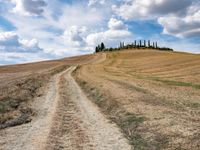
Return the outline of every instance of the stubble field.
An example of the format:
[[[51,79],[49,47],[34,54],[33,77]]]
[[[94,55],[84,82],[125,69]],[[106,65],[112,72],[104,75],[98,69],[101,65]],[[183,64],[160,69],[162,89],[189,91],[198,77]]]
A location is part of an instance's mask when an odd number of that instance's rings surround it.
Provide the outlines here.
[[[172,52],[164,52],[152,50],[123,50],[125,51],[106,53],[106,61],[80,66],[76,71],[75,77],[77,81],[88,95],[101,109],[109,118],[119,126],[125,135],[136,149],[191,149],[196,150],[200,148],[200,86],[200,55],[196,55],[184,53]]]

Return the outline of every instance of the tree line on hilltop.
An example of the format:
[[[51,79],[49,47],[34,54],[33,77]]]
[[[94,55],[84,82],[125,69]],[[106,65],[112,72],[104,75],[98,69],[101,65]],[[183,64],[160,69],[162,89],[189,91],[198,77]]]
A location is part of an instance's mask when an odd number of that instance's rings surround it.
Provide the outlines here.
[[[143,40],[136,41],[135,39],[134,43],[130,44],[125,44],[124,42],[120,42],[119,46],[116,48],[111,48],[113,47],[107,48],[106,48],[105,44],[103,42],[100,44],[96,46],[95,51],[96,53],[104,51],[113,51],[127,49],[147,49],[147,48],[160,50],[165,51],[173,51],[173,49],[166,47],[159,47],[157,42],[151,42],[150,40],[146,41],[147,40],[141,41]]]

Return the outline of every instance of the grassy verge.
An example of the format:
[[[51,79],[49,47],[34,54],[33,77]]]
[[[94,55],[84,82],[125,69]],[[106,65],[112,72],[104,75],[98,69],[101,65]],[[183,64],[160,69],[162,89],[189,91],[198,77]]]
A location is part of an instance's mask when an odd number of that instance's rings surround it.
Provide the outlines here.
[[[28,76],[20,80],[11,85],[9,85],[3,89],[1,89],[0,106],[0,129],[1,129],[26,123],[30,122],[32,117],[35,113],[33,111],[29,106],[29,102],[34,99],[34,98],[42,95],[42,89],[48,82],[52,76],[66,69],[68,67],[66,66],[58,66],[58,67],[42,73],[36,73]]]

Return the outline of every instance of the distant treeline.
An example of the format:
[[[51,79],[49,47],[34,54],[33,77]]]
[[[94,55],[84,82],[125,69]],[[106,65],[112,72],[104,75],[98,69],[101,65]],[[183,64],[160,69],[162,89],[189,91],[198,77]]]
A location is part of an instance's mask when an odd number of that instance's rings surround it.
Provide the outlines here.
[[[105,44],[103,42],[97,46],[96,45],[95,51],[96,53],[104,51],[114,51],[126,49],[150,49],[148,48],[153,49],[164,51],[173,51],[173,49],[166,47],[159,47],[157,42],[151,42],[150,40],[146,41],[147,40],[141,41],[143,40],[136,41],[135,39],[134,43],[130,44],[125,44],[124,42],[120,42],[119,47],[115,48],[109,47],[111,48],[106,48]]]

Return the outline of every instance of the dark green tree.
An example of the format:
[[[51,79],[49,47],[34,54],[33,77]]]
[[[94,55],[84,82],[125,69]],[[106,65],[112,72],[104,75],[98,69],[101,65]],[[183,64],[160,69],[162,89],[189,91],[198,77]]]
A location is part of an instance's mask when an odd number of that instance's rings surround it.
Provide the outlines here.
[[[97,45],[95,48],[95,52],[98,53],[99,51],[99,49]]]
[[[122,43],[121,41],[120,44],[119,48],[122,49],[123,48]]]
[[[101,46],[99,44],[97,47],[99,52],[103,51],[101,50]]]
[[[101,51],[105,50],[105,46],[103,42],[102,42],[100,46]]]
[[[149,39],[148,42],[148,47],[151,47],[151,44]]]

